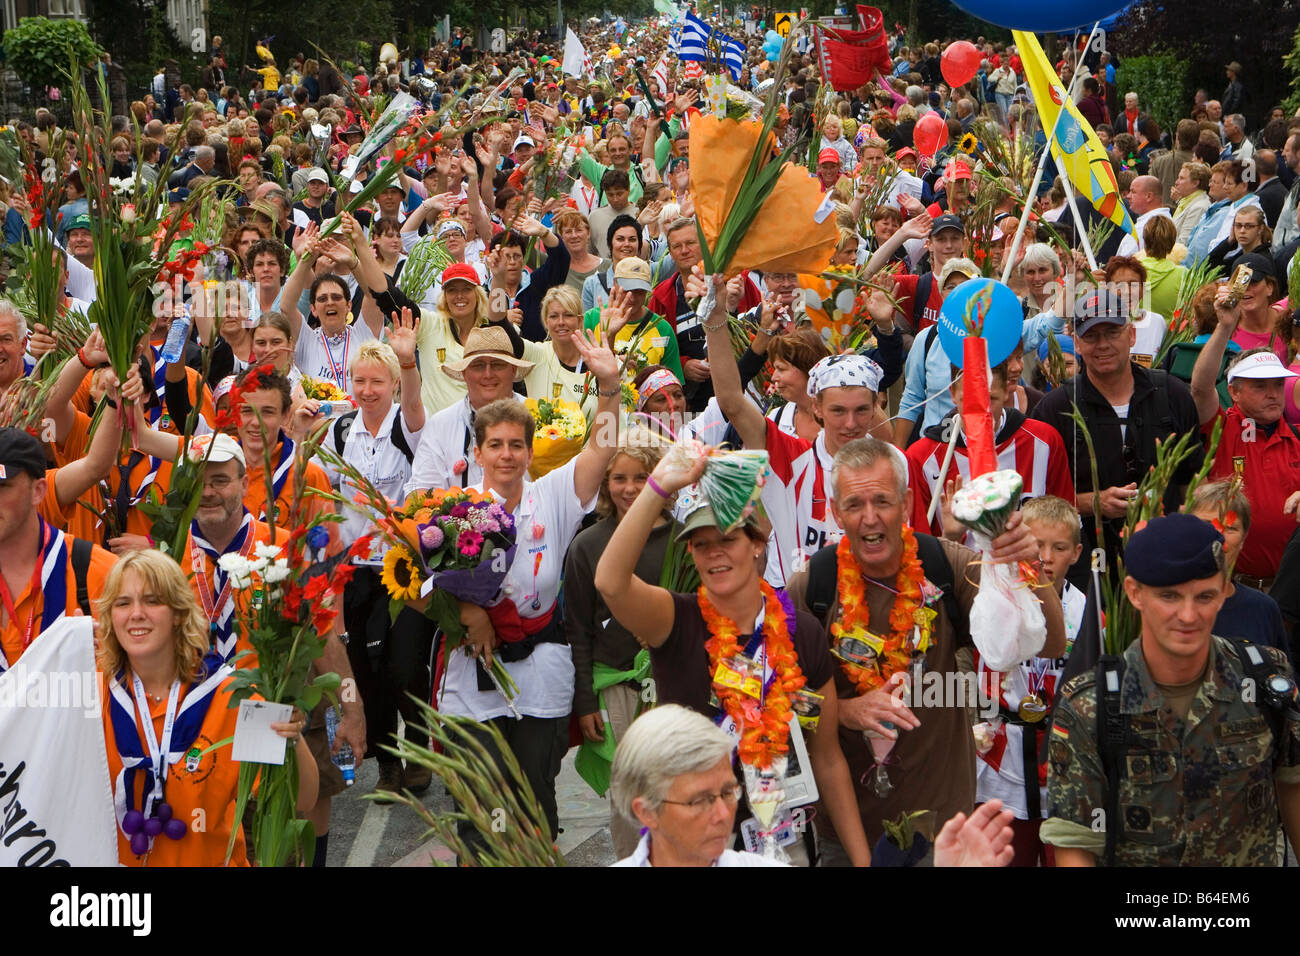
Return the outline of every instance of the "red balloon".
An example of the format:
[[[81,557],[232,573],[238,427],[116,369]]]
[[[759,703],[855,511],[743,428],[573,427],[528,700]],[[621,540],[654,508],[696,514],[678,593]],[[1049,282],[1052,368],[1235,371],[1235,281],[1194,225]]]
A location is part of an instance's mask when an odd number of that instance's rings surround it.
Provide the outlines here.
[[[964,85],[976,76],[981,59],[980,51],[970,41],[958,40],[949,45],[941,54],[941,73],[951,87]]]
[[[932,157],[948,142],[948,130],[945,121],[935,112],[931,111],[927,113],[916,122],[913,133],[914,145],[923,156]]]

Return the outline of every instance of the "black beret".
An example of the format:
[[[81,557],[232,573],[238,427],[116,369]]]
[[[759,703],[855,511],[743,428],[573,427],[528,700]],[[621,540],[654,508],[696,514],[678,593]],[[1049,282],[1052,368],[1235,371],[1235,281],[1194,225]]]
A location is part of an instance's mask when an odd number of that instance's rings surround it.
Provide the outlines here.
[[[1223,536],[1210,523],[1188,514],[1177,513],[1152,519],[1131,537],[1125,549],[1124,566],[1126,574],[1146,585],[1160,587],[1213,577],[1223,571]]]

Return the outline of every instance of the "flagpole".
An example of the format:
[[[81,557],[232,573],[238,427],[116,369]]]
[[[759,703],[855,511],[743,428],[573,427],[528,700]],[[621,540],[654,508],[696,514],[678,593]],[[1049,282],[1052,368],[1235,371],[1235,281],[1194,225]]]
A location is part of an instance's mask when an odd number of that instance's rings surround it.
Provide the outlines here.
[[[1017,259],[1017,255],[1030,217],[1033,199],[1036,195],[1044,173],[1047,159],[1051,153],[1051,145],[1062,117],[1066,112],[1066,106],[1063,102],[1047,138],[1043,153],[1040,158],[1030,189],[1025,199],[1024,208],[1011,249],[1005,260],[1001,282],[1007,284]],[[1076,62],[1070,86],[1066,91],[1067,100],[1071,102],[1083,60],[1082,54]],[[1069,177],[1067,173],[1062,176],[1067,194],[1069,204],[1073,209],[1073,201],[1068,182]],[[1097,268],[1085,235],[1083,239],[1086,253],[1093,269]],[[1099,26],[1099,21],[1095,22],[1084,50],[1088,49]],[[1076,209],[1075,214],[1077,223],[1078,214]],[[1040,117],[1043,113],[1038,109]]]

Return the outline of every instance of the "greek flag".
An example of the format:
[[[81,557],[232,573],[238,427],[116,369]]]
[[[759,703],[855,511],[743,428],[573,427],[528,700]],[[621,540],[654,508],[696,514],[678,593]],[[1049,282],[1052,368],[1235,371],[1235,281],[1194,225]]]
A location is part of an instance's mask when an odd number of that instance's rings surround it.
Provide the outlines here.
[[[745,44],[709,26],[692,13],[687,13],[682,30],[677,53],[680,60],[688,62],[715,62],[725,66],[734,80],[738,80],[744,64]]]

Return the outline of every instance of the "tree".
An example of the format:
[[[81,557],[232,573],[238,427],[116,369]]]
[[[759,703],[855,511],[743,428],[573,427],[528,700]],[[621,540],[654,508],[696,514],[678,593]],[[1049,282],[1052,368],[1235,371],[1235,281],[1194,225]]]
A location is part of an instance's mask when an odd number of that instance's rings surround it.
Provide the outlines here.
[[[1191,84],[1205,88],[1211,99],[1218,98],[1226,86],[1225,65],[1233,60],[1243,64],[1242,79],[1251,99],[1245,117],[1253,127],[1272,104],[1281,102],[1288,93],[1289,74],[1277,67],[1291,51],[1293,35],[1300,24],[1300,8],[1295,3],[1272,0],[1240,0],[1229,9],[1217,0],[1180,0],[1176,4],[1158,0],[1143,0],[1124,14],[1115,30],[1106,36],[1107,47],[1120,56],[1147,54],[1155,44],[1181,58]],[[1190,102],[1180,111],[1185,117],[1190,111]]]
[[[6,31],[3,36],[3,45],[8,62],[18,75],[34,88],[60,85],[69,66],[71,53],[86,69],[97,59],[100,51],[81,22],[65,19],[53,20],[43,17],[26,17],[21,19],[18,25]]]

